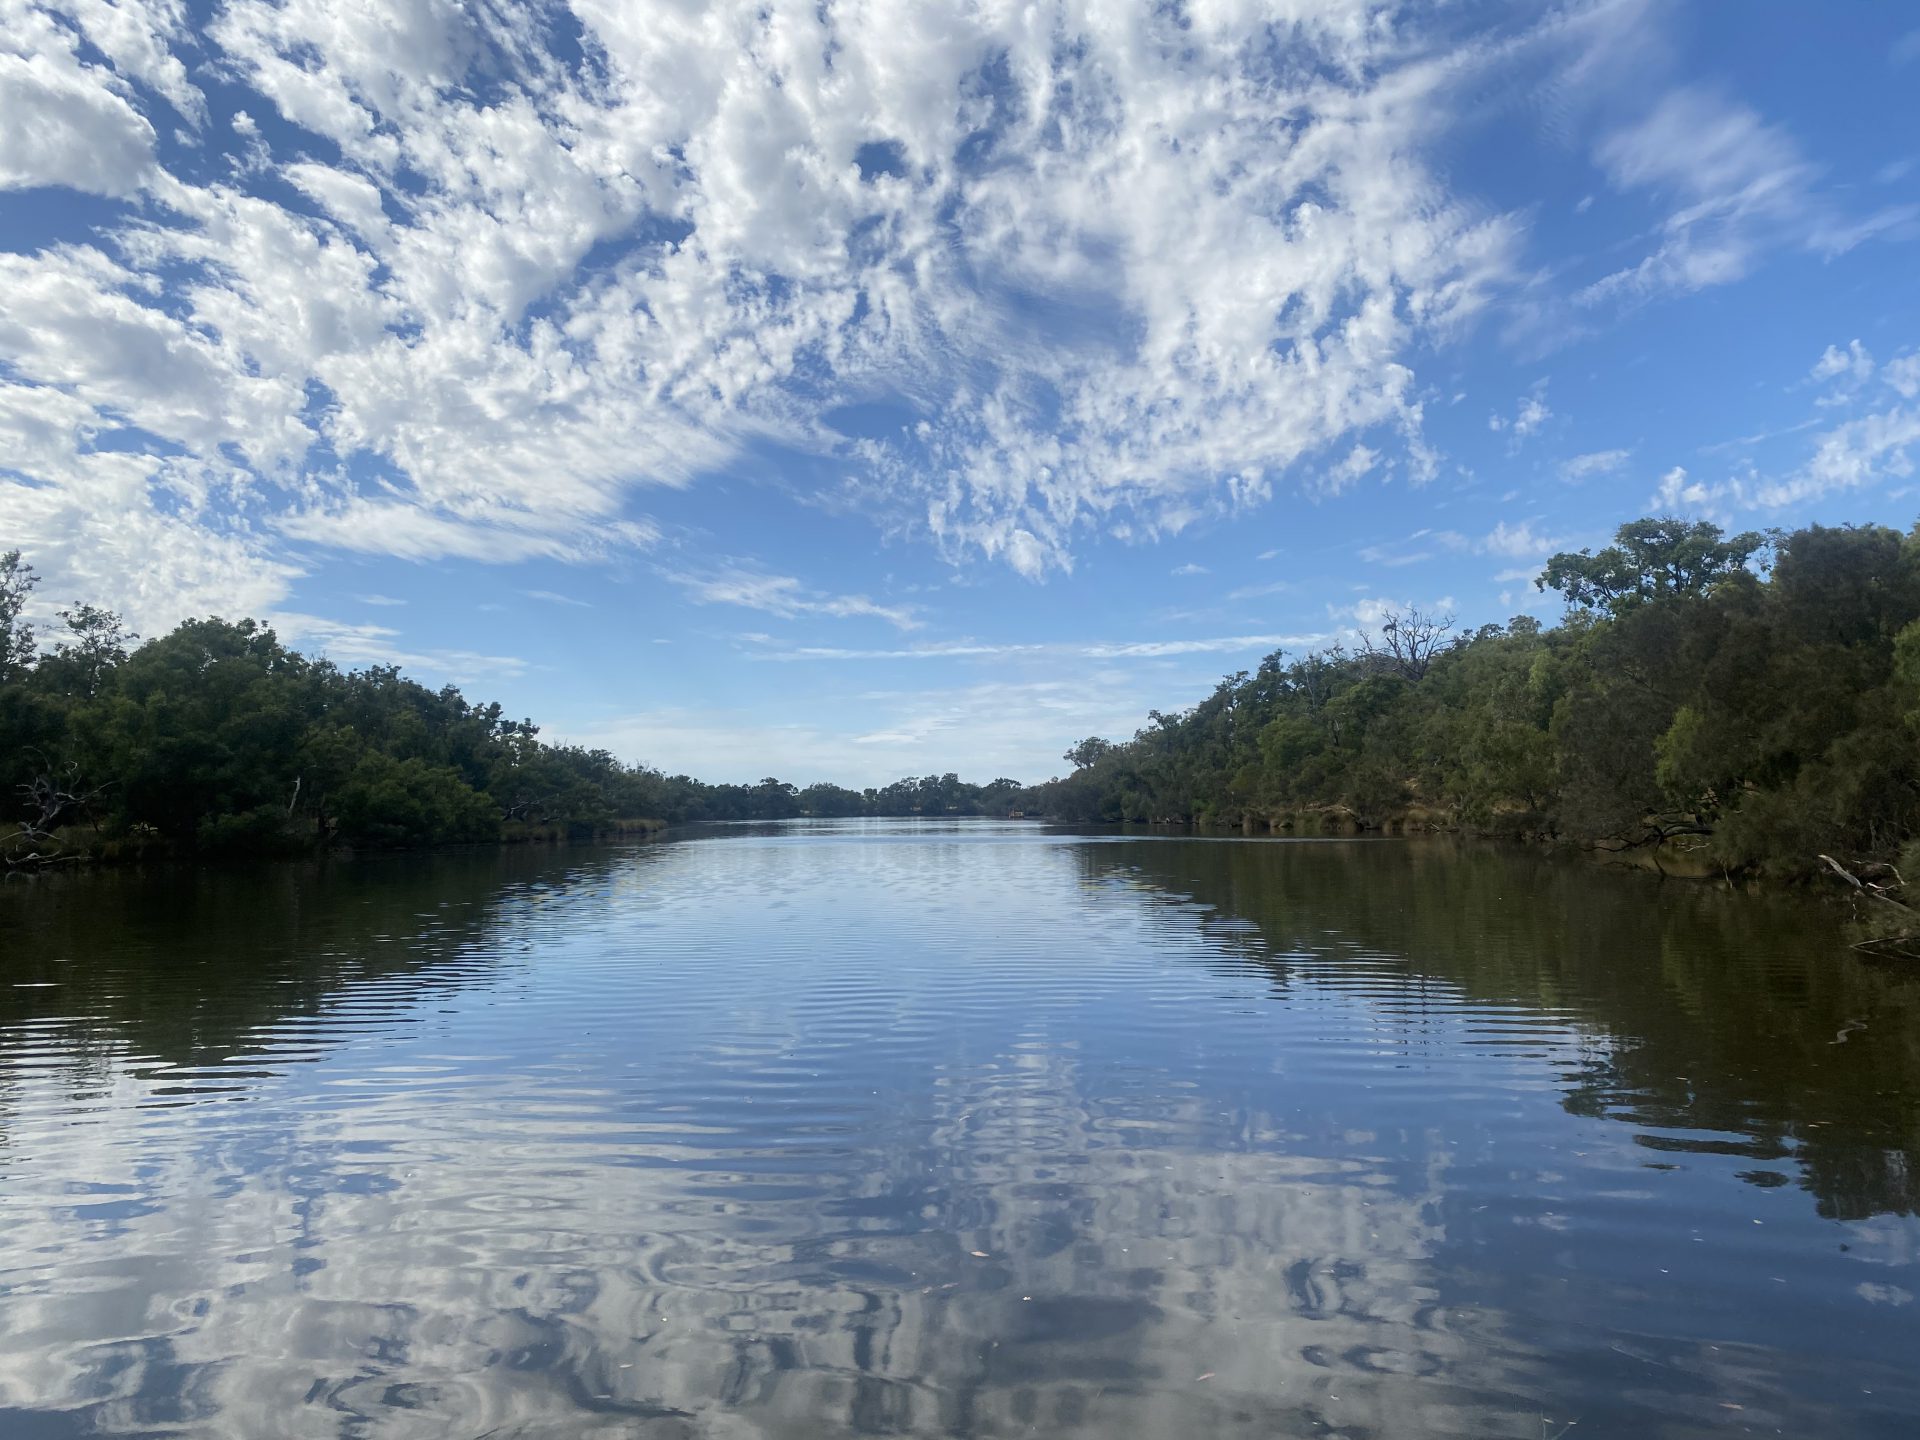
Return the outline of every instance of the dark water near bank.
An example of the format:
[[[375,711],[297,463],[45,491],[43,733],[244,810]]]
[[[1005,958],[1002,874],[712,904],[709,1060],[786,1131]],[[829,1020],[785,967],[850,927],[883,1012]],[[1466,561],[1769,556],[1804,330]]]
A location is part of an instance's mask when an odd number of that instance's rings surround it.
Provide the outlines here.
[[[106,875],[0,887],[0,1436],[589,1437],[1548,1437],[1757,1435],[1911,1437],[1920,1433],[1920,977],[1855,959],[1826,913],[1494,850],[1426,844],[1078,837],[979,821],[758,828],[602,850],[439,856],[169,877]]]

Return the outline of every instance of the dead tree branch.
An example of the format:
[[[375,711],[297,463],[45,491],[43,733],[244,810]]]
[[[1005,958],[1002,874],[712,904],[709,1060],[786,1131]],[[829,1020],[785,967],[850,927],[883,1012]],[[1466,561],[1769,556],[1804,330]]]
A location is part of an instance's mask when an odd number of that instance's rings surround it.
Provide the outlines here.
[[[1437,616],[1415,607],[1389,614],[1381,626],[1378,638],[1364,637],[1362,643],[1362,654],[1381,669],[1415,683],[1424,678],[1435,659],[1457,643],[1448,638],[1454,626],[1454,616]]]

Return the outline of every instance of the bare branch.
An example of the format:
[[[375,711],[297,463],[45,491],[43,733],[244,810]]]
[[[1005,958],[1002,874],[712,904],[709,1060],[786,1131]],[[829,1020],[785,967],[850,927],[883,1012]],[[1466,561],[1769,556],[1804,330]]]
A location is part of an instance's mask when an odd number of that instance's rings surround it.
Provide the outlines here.
[[[1864,881],[1841,865],[1831,856],[1823,854],[1816,857],[1841,879],[1863,895],[1881,902],[1910,915],[1920,916],[1920,911],[1894,898],[1882,887]]]
[[[1423,611],[1417,606],[1390,613],[1381,626],[1378,638],[1364,637],[1362,643],[1362,654],[1381,669],[1398,674],[1410,682],[1417,682],[1425,676],[1435,659],[1459,642],[1448,638],[1455,624],[1452,614],[1442,617]]]

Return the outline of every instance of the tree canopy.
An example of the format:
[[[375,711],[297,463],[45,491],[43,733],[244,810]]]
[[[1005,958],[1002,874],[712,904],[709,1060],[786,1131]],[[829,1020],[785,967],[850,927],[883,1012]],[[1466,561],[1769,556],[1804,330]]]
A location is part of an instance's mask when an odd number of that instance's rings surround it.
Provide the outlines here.
[[[1765,535],[1749,531],[1728,539],[1710,522],[1648,517],[1619,527],[1614,544],[1594,553],[1588,551],[1554,554],[1536,583],[1540,588],[1558,590],[1573,606],[1604,610],[1615,616],[1644,602],[1702,596],[1717,582],[1743,571],[1751,559],[1769,543]]]
[[[534,723],[379,666],[349,672],[294,651],[254,620],[194,619],[142,644],[113,614],[82,603],[59,613],[60,630],[39,638],[27,621],[36,576],[17,551],[0,555],[0,823],[14,826],[9,853],[158,847],[185,853],[266,854],[331,844],[394,846],[602,832],[630,822],[876,815],[1046,814],[1070,821],[1169,821],[1261,826],[1331,818],[1350,825],[1422,824],[1561,839],[1616,849],[1683,844],[1726,872],[1809,873],[1821,855],[1903,861],[1920,874],[1920,535],[1869,525],[1728,536],[1709,523],[1655,518],[1624,525],[1607,548],[1553,555],[1539,581],[1568,602],[1558,626],[1527,616],[1456,635],[1450,617],[1399,613],[1358,647],[1269,655],[1181,713],[1153,712],[1129,740],[1086,737],[1065,752],[1072,772],[1031,790],[1008,778],[977,785],[947,771],[857,791],[830,784],[715,785],[622,761],[603,750],[543,742]]]
[[[255,620],[193,619],[143,644],[109,611],[83,603],[57,613],[61,625],[44,648],[25,619],[37,577],[17,552],[0,553],[0,862],[24,863],[92,854],[272,855],[332,846],[392,847],[597,834],[652,822],[884,814],[1006,814],[1023,790],[1012,780],[970,785],[949,772],[857,792],[826,784],[801,788],[769,776],[755,785],[715,785],[621,761],[605,750],[544,742],[536,725],[447,687],[432,690],[386,665],[348,671],[298,653]]]
[[[1083,741],[1068,755],[1077,769],[1043,789],[1043,807],[1062,818],[1267,824],[1331,818],[1360,825],[1412,822],[1559,838],[1616,849],[1685,843],[1710,863],[1732,870],[1809,873],[1822,853],[1888,859],[1920,838],[1920,537],[1876,526],[1810,527],[1786,535],[1726,534],[1707,522],[1652,518],[1622,526],[1609,547],[1552,556],[1539,583],[1567,600],[1565,620],[1551,628],[1526,615],[1453,638],[1441,620],[1414,612],[1393,616],[1356,654],[1338,647],[1292,658],[1278,651],[1177,716],[1157,714],[1127,742]]]

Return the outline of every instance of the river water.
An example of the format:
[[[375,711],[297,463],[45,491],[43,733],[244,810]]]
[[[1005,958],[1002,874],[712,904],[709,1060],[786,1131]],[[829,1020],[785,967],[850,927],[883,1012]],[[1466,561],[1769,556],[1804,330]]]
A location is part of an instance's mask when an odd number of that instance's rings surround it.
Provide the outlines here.
[[[1862,962],[1829,912],[1510,851],[1431,842],[1232,840],[1058,833],[1029,823],[814,822],[714,829],[631,846],[370,859],[247,870],[77,876],[0,886],[0,1436],[441,1437],[1478,1437],[1920,1435],[1920,972]]]

